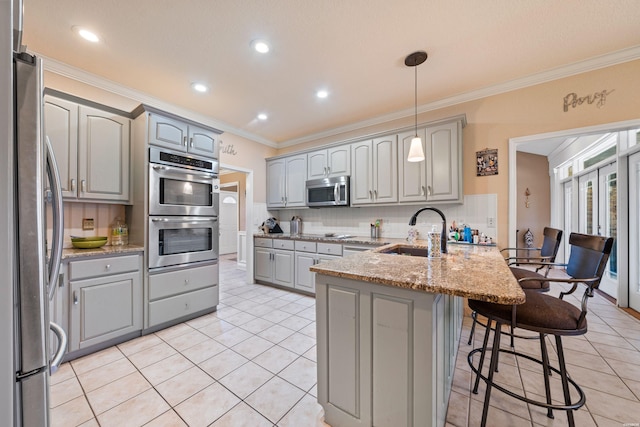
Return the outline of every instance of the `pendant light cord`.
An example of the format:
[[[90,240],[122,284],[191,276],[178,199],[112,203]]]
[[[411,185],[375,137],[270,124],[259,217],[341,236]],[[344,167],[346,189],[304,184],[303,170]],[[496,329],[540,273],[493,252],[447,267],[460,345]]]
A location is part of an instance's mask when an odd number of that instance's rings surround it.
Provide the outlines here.
[[[414,104],[415,108],[415,115],[414,113],[415,121],[415,136],[417,137],[417,88],[417,65],[415,65],[414,68],[415,72],[415,76],[414,80],[415,84],[414,90],[415,100]]]

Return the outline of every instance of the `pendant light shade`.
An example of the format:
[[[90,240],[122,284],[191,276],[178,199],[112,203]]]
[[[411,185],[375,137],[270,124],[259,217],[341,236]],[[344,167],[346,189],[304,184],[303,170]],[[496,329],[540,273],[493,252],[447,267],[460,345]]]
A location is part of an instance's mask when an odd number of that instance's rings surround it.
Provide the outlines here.
[[[415,72],[414,74],[415,78],[414,81],[415,85],[414,89],[415,123],[415,136],[411,141],[410,147],[407,160],[409,162],[418,162],[423,161],[425,157],[421,139],[417,133],[417,66],[426,61],[427,57],[427,53],[423,51],[417,51],[405,57],[405,66],[414,67]]]

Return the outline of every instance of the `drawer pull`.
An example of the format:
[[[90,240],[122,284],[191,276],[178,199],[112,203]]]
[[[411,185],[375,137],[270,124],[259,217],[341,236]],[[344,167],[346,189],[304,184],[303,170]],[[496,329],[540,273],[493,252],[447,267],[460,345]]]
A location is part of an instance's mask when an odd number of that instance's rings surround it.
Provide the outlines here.
[[[185,279],[184,281],[184,285],[187,286],[188,286],[189,282],[189,279]]]
[[[190,307],[189,308],[189,303],[185,303],[185,310],[187,310],[188,311]]]
[[[76,305],[79,303],[79,300],[77,291],[74,291],[73,294],[73,304]]]
[[[105,270],[108,271],[111,269],[111,264],[107,264],[105,267]]]

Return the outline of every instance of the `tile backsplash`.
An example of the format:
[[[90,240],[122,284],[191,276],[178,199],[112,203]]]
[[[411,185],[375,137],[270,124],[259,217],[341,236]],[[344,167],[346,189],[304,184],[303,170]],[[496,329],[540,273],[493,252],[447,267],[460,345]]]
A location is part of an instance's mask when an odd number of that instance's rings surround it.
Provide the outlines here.
[[[410,227],[408,223],[412,215],[423,206],[432,206],[425,202],[425,205],[364,207],[304,209],[297,209],[277,211],[260,211],[264,215],[263,221],[268,216],[275,216],[284,232],[289,232],[289,220],[295,215],[302,217],[302,232],[308,234],[319,234],[329,232],[359,236],[368,236],[370,232],[370,224],[377,219],[382,219],[381,232],[381,237],[398,238],[406,238]],[[444,212],[447,222],[447,229],[455,220],[458,226],[466,224],[497,241],[497,194],[484,194],[464,196],[464,204],[440,205],[432,205]],[[419,215],[416,227],[422,237],[435,225],[437,230],[441,230],[441,220],[437,213],[426,211]],[[489,227],[489,219],[493,219],[493,227]],[[255,209],[257,215],[259,209]],[[256,219],[262,218],[256,215]]]
[[[122,218],[126,222],[124,205],[110,204],[86,203],[79,203],[65,202],[64,207],[64,248],[72,248],[70,236],[92,237],[95,236],[109,236],[109,225],[118,217]],[[51,208],[47,205],[47,239],[51,242],[51,227],[53,222]],[[82,230],[83,218],[92,218],[94,221],[94,230]]]

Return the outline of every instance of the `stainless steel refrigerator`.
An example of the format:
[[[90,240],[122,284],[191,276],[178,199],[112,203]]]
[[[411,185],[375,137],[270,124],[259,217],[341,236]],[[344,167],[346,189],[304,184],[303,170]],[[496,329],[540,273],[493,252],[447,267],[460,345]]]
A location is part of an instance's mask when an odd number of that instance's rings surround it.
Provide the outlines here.
[[[13,51],[13,133],[14,175],[13,200],[15,229],[11,280],[13,288],[14,325],[13,334],[15,384],[13,398],[13,426],[49,426],[49,375],[56,369],[62,358],[66,347],[66,335],[60,327],[50,322],[48,306],[55,293],[62,250],[63,224],[63,213],[59,179],[52,151],[43,135],[42,104],[42,69],[40,59],[26,53]],[[53,208],[52,240],[46,241],[47,228],[45,213],[47,203],[51,203]],[[57,351],[50,350],[50,346],[58,347]],[[20,49],[19,40],[13,46]],[[51,339],[51,331],[57,339]]]

